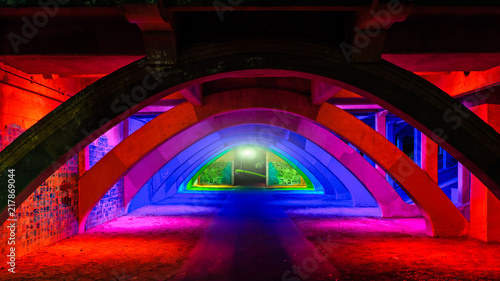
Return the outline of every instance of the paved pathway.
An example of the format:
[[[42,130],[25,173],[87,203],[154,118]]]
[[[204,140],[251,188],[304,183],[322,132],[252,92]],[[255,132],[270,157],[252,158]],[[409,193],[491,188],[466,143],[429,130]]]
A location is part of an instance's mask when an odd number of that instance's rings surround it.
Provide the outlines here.
[[[335,280],[340,279],[338,272],[324,257],[332,250],[331,241],[322,241],[323,247],[315,247],[311,242],[307,240],[304,234],[276,203],[272,195],[264,189],[254,188],[243,190],[236,190],[229,195],[224,205],[195,247],[177,275],[175,280],[197,280],[240,281],[252,280],[259,281],[274,280],[278,281],[323,280]]]

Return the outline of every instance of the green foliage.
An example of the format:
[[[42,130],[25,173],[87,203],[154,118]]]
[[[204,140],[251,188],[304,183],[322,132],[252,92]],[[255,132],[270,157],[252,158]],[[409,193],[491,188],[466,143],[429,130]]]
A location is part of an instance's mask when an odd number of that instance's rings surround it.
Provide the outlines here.
[[[301,185],[301,177],[299,173],[291,166],[285,162],[276,162],[272,163],[269,163],[269,185]]]
[[[228,171],[227,167],[229,166],[229,172],[230,170],[231,162],[214,162],[201,172],[200,177],[200,184],[218,185],[227,184],[231,184],[231,176],[228,177],[227,172]]]

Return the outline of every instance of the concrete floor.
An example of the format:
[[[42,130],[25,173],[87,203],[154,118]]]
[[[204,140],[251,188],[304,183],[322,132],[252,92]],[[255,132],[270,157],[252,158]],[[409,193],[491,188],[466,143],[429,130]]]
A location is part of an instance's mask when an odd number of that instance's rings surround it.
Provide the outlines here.
[[[254,190],[226,195],[180,195],[173,198],[169,206],[147,206],[92,229],[86,233],[62,241],[18,259],[15,274],[8,273],[2,264],[0,272],[0,280],[260,280],[493,280],[500,280],[500,244],[488,244],[467,238],[447,239],[434,239],[425,236],[423,219],[382,219],[372,216],[377,210],[372,208],[350,209],[350,216],[344,216],[349,202],[337,202],[328,206],[321,198],[304,196],[302,201],[297,201],[297,196],[274,196],[265,190]],[[316,204],[304,205],[307,200]],[[333,212],[337,208],[345,211]]]

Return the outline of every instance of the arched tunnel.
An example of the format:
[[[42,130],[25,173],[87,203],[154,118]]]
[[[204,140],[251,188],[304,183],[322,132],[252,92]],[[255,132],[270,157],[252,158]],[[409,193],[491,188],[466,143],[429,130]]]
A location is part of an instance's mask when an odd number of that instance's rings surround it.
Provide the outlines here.
[[[465,280],[500,280],[500,172],[499,96],[500,66],[498,31],[487,27],[497,26],[499,6],[488,2],[455,5],[444,1],[417,3],[410,1],[367,1],[321,3],[262,1],[201,1],[103,1],[63,3],[59,1],[0,4],[1,33],[6,43],[0,47],[0,183],[6,188],[0,189],[2,254],[4,258],[0,280]],[[450,33],[446,44],[437,39],[449,29],[486,40],[479,46]]]

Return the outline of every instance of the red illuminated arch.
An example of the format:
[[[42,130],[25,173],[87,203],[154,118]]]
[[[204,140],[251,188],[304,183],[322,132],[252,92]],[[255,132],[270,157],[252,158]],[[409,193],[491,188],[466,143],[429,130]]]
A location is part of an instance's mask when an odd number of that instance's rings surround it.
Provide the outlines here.
[[[140,109],[164,96],[193,85],[226,77],[245,75],[272,76],[296,76],[338,85],[357,93],[385,107],[437,142],[488,186],[495,195],[500,199],[500,175],[497,171],[500,167],[500,135],[473,113],[457,126],[442,114],[456,107],[469,114],[469,110],[424,79],[384,61],[377,63],[349,64],[338,50],[323,46],[299,42],[254,40],[208,44],[179,52],[179,59],[176,65],[158,66],[155,71],[142,60],[125,67],[93,84],[43,118],[0,153],[0,181],[7,182],[9,169],[14,169],[24,176],[17,181],[16,205],[20,204],[52,173],[80,150],[104,132]],[[0,222],[6,221],[7,190],[0,190],[1,211]],[[315,119],[313,112],[302,115]],[[200,111],[198,117],[206,117]],[[291,111],[301,110],[293,107]]]
[[[108,153],[90,170],[81,179],[82,186],[96,188],[91,192],[80,192],[80,217],[84,220],[101,196],[136,163],[168,139],[196,122],[197,118],[205,118],[213,116],[223,123],[225,115],[217,115],[228,111],[245,109],[245,119],[252,123],[272,122],[269,115],[265,115],[266,109],[287,108],[288,112],[303,116],[313,116],[318,123],[334,132],[356,146],[371,158],[397,181],[420,209],[426,220],[427,234],[435,236],[453,236],[467,234],[468,222],[455,207],[433,180],[397,147],[364,123],[350,114],[332,105],[326,103],[319,107],[307,102],[309,97],[285,91],[254,89],[243,89],[238,91],[220,93],[207,96],[203,107],[194,107],[188,103],[184,103],[162,114],[148,123]],[[314,130],[307,127],[305,123],[293,120],[302,117],[291,115],[281,115],[275,112],[274,122],[280,126],[288,125],[307,137],[308,131],[312,134]],[[375,200],[381,201],[383,191],[372,190]],[[169,127],[177,119],[187,121]],[[228,122],[240,122],[234,116]],[[257,108],[251,112],[247,108]],[[271,91],[273,98],[269,98]]]

